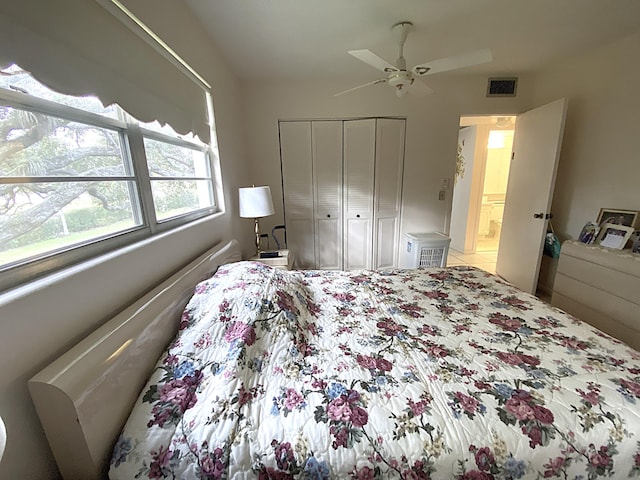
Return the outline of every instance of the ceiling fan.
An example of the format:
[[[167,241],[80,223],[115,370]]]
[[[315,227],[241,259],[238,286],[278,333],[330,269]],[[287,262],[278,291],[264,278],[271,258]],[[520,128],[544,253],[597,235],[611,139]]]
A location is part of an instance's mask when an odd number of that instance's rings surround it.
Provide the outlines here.
[[[391,28],[399,33],[399,54],[394,66],[388,62],[367,49],[347,51],[349,54],[375,68],[388,74],[388,76],[346,90],[333,95],[338,96],[364,87],[381,83],[386,83],[394,88],[397,96],[401,97],[408,93],[416,95],[425,95],[434,91],[417,78],[424,76],[489,62],[493,60],[490,48],[477,50],[428,62],[414,66],[411,70],[407,70],[406,61],[403,55],[404,45],[413,23],[408,21],[400,21]]]

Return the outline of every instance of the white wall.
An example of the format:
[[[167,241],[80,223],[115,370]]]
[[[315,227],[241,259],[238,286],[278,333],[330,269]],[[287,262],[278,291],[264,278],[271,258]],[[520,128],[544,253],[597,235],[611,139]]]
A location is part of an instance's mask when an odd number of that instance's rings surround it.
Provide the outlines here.
[[[463,174],[453,183],[451,217],[449,235],[451,238],[450,248],[465,253],[468,234],[467,229],[472,181],[475,164],[475,157],[474,157],[476,141],[477,126],[471,126],[460,130],[458,138],[458,144],[462,146],[462,155],[465,161]]]
[[[611,44],[597,49],[583,56],[550,67],[535,77],[533,96],[534,104],[542,104],[561,97],[567,97],[569,101],[563,142],[553,203],[554,226],[561,239],[577,238],[586,221],[595,220],[601,208],[640,210],[640,157],[638,151],[638,136],[640,108],[640,61],[640,32]]]
[[[0,479],[41,479],[58,478],[58,474],[27,390],[28,379],[127,303],[140,295],[180,266],[219,240],[230,238],[244,229],[237,219],[237,185],[245,182],[246,163],[238,101],[237,81],[194,20],[179,3],[159,0],[135,2],[138,7],[147,9],[143,19],[176,50],[184,56],[214,87],[214,100],[227,212],[210,219],[198,222],[134,247],[102,258],[89,268],[81,267],[62,272],[25,288],[0,294],[0,413],[6,424],[8,437],[7,448],[0,466]],[[251,234],[246,239],[251,244]]]
[[[421,98],[411,97],[398,98],[387,85],[372,86],[338,97],[332,95],[358,83],[352,81],[247,83],[244,89],[245,126],[247,130],[248,154],[251,165],[252,181],[271,185],[277,214],[260,223],[268,228],[283,221],[282,193],[278,137],[278,119],[312,119],[347,118],[373,116],[398,116],[407,118],[401,234],[448,230],[451,201],[451,187],[447,192],[446,201],[438,201],[442,178],[454,179],[459,119],[462,114],[503,114],[527,110],[529,83],[527,78],[520,78],[518,98],[485,98],[487,77],[453,76],[433,76],[427,80],[436,93]]]

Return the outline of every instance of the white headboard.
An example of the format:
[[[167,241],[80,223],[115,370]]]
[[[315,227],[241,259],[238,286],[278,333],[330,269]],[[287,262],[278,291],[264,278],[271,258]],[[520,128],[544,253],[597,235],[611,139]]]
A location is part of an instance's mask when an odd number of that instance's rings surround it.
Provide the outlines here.
[[[219,265],[241,260],[239,243],[234,240],[224,245],[220,244],[203,254],[136,301],[29,380],[29,389],[56,461],[65,480],[86,480],[106,478],[112,448],[137,398],[157,360],[176,333],[179,319],[195,285],[215,271]]]

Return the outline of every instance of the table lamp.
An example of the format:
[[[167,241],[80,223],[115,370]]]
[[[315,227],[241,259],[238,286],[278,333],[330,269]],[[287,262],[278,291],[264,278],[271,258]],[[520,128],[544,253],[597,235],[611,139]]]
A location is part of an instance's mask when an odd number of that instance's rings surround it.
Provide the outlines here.
[[[256,255],[259,256],[260,252],[259,218],[269,216],[275,213],[269,186],[254,186],[239,188],[239,203],[240,217],[245,218],[254,218],[255,224],[255,233]]]

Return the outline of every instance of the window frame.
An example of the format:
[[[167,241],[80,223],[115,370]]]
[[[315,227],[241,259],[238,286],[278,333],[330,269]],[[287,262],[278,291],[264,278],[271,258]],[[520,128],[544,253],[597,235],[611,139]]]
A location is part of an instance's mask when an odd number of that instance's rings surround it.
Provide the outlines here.
[[[207,165],[209,176],[205,177],[197,176],[152,177],[149,173],[148,166],[148,162],[144,161],[145,172],[142,173],[149,182],[150,187],[152,181],[167,181],[202,180],[211,182],[211,195],[214,204],[210,207],[204,207],[193,211],[159,220],[157,219],[151,190],[141,193],[143,201],[150,209],[149,214],[149,218],[153,217],[151,224],[157,229],[162,229],[164,224],[171,224],[174,220],[189,217],[200,218],[199,212],[206,210],[212,210],[219,211],[214,177],[215,173],[212,157],[212,151],[210,147],[204,144],[199,145],[181,138],[172,137],[168,135],[145,128],[137,124],[131,126],[132,129],[140,130],[140,135],[144,150],[144,138],[198,151],[204,154]],[[146,198],[149,194],[151,198]]]
[[[220,207],[221,187],[215,162],[217,156],[210,145],[194,142],[144,128],[132,117],[118,106],[120,118],[116,119],[90,112],[19,92],[0,88],[0,101],[3,105],[116,131],[120,136],[126,168],[131,165],[131,175],[108,177],[94,177],[103,181],[132,181],[136,184],[137,195],[131,195],[134,216],[139,215],[140,225],[47,252],[9,264],[0,265],[0,291],[5,290],[120,248],[125,247],[222,211]],[[151,183],[144,146],[144,136],[157,140],[202,151],[205,155],[210,177],[201,179],[209,181],[214,205],[158,221],[156,217],[151,188]],[[0,177],[0,183],[14,183],[21,180],[36,183],[43,181],[72,182],[86,177]],[[212,131],[212,139],[216,133]]]

